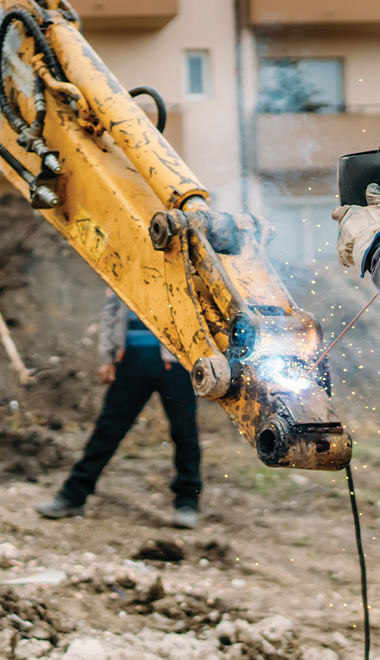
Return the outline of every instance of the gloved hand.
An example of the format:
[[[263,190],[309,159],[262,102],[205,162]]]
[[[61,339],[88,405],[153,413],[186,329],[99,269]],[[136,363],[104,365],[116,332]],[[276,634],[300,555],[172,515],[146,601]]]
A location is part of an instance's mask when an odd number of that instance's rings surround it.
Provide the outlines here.
[[[339,228],[337,244],[338,256],[338,261],[346,266],[355,265],[363,278],[366,269],[371,269],[371,259],[375,241],[380,238],[380,187],[377,183],[372,183],[367,186],[366,193],[367,207],[353,205],[351,206],[347,205],[335,208],[332,213],[332,219],[339,221]]]

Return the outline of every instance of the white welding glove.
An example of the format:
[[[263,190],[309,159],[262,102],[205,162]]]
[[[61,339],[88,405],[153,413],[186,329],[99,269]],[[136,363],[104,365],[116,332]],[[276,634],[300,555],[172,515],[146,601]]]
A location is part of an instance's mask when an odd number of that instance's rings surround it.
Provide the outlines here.
[[[347,205],[335,208],[332,213],[332,219],[339,221],[339,227],[337,243],[338,257],[338,261],[342,264],[346,266],[354,265],[357,269],[362,277],[367,269],[370,269],[371,265],[367,260],[376,239],[380,238],[380,186],[375,183],[370,183],[366,189],[366,197],[368,206]]]

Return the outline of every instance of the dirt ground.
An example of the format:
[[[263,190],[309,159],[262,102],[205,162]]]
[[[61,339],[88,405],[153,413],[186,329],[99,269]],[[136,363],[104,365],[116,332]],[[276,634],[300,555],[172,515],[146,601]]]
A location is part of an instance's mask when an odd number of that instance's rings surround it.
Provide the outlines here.
[[[198,417],[203,455],[204,487],[199,527],[191,532],[171,527],[172,499],[169,487],[172,474],[172,452],[167,425],[158,400],[152,399],[100,479],[97,493],[88,500],[85,517],[58,521],[42,520],[34,511],[35,503],[51,499],[81,450],[104,394],[96,379],[96,344],[97,322],[104,286],[47,225],[15,197],[0,201],[0,309],[28,367],[35,369],[36,383],[21,389],[0,346],[0,659],[99,660],[182,660],[360,660],[363,656],[363,622],[359,568],[345,474],[265,469],[216,403],[200,401]],[[367,562],[372,639],[372,660],[380,660],[380,605],[379,586],[380,492],[377,389],[380,368],[377,312],[374,308],[341,345],[331,361],[337,409],[354,437],[353,471],[355,479]],[[324,272],[316,275],[299,269],[293,278],[283,272],[296,297],[324,320],[326,341],[371,297],[370,284],[360,284],[343,273],[335,273],[334,288]]]

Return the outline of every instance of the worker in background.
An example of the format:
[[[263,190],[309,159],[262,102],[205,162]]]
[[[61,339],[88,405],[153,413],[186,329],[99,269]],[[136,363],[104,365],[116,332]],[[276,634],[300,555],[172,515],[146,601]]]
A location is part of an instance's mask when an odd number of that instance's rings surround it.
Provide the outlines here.
[[[332,214],[333,219],[339,221],[338,241],[337,239],[338,261],[345,266],[355,265],[362,278],[366,271],[370,272],[372,280],[376,288],[380,291],[380,186],[376,183],[370,183],[366,189],[366,198],[368,206],[348,205],[336,207]]]
[[[86,445],[83,456],[74,466],[59,492],[53,501],[37,505],[36,511],[44,517],[57,519],[69,516],[84,515],[84,506],[87,496],[93,493],[99,476],[115,452],[119,444],[134,422],[154,391],[158,392],[170,424],[171,436],[175,445],[175,461],[176,475],[170,487],[175,494],[174,503],[175,510],[173,524],[178,527],[193,528],[197,525],[199,496],[201,491],[200,454],[196,422],[196,401],[189,375],[173,356],[112,291],[107,290],[99,334],[99,350],[101,365],[99,372],[102,382],[110,384],[101,413],[97,420],[95,428]]]

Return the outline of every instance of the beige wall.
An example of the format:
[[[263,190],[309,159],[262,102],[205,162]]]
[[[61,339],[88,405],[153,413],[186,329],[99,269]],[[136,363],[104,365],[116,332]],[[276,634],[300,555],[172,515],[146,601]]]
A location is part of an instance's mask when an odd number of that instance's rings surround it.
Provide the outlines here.
[[[253,26],[274,25],[306,25],[314,23],[324,26],[346,26],[351,24],[374,25],[380,26],[380,5],[378,0],[334,0],[319,0],[315,1],[307,0],[248,0],[248,19]]]
[[[380,142],[380,114],[363,116],[351,113],[331,114],[298,113],[300,114],[264,114],[257,116],[257,144],[256,161],[257,171],[264,174],[285,170],[294,173],[309,170],[317,171],[328,170],[334,174],[339,157],[344,154],[377,149]]]
[[[133,0],[106,0],[102,2],[101,0],[73,0],[73,5],[80,16],[85,26],[100,24],[103,30],[106,25],[112,27],[116,25],[121,25],[130,29],[138,27],[146,29],[155,29],[163,26],[177,14],[178,8],[178,0]]]

